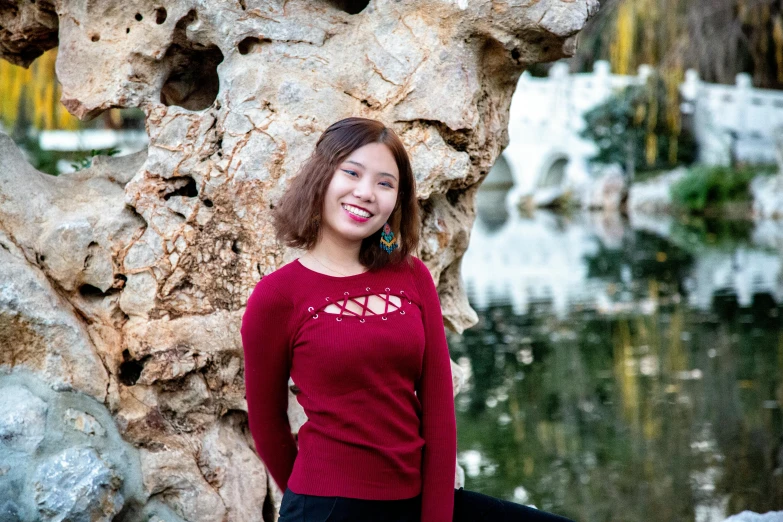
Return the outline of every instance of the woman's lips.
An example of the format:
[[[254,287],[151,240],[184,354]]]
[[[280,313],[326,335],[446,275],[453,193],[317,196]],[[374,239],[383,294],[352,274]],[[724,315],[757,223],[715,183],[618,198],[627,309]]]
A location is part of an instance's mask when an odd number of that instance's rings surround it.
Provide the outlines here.
[[[358,222],[363,223],[369,220],[369,218],[362,217],[354,214],[350,212],[344,207],[340,206],[343,210],[349,217]]]

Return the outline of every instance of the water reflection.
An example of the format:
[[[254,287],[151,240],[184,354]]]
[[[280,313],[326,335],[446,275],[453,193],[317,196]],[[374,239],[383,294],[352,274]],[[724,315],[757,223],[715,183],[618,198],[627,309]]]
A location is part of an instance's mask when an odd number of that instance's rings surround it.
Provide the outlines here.
[[[749,223],[689,222],[661,219],[624,221],[620,216],[580,215],[565,217],[538,212],[529,219],[511,215],[486,227],[479,217],[462,266],[470,300],[481,322],[449,342],[453,358],[467,371],[468,385],[457,397],[459,459],[466,472],[466,487],[563,514],[579,521],[713,521],[747,509],[759,512],[783,509],[783,423],[781,419],[783,354],[781,319],[782,271],[777,229],[762,230]]]

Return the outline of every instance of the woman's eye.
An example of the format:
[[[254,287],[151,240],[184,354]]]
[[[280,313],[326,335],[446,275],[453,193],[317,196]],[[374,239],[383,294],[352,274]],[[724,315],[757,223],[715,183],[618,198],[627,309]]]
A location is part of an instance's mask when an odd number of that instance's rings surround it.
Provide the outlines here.
[[[356,172],[349,170],[343,169],[344,171],[345,172],[349,174],[354,175],[356,174]]]
[[[381,183],[390,188],[392,188],[394,187],[390,184],[392,183],[386,182]]]

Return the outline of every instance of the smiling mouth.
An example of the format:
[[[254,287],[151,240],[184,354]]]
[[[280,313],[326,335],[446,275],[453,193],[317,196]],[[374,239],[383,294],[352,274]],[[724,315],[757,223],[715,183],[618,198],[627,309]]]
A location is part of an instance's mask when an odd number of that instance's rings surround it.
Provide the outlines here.
[[[343,204],[341,206],[347,211],[355,216],[363,218],[368,219],[374,215],[367,211],[362,211],[352,206],[347,205]],[[367,213],[369,215],[363,215]]]

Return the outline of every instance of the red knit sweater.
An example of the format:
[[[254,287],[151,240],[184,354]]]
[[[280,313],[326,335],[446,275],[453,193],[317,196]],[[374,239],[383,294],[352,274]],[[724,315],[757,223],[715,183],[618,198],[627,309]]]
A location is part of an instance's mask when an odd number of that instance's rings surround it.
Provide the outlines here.
[[[280,489],[302,494],[386,500],[410,498],[422,493],[422,522],[452,522],[456,457],[456,424],[450,362],[439,298],[431,275],[422,261],[411,255],[413,267],[405,262],[347,277],[330,276],[313,271],[296,260],[262,278],[251,294],[242,321],[241,332],[245,355],[245,378],[249,425],[258,453]],[[287,413],[289,374],[301,392],[296,397],[309,419],[298,432],[298,446],[292,435]],[[353,316],[346,299],[363,304],[370,294],[384,299],[387,312],[374,315],[368,308]]]

